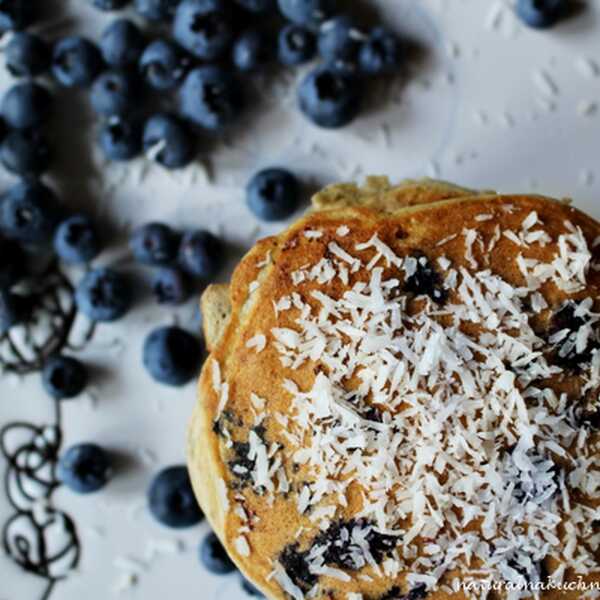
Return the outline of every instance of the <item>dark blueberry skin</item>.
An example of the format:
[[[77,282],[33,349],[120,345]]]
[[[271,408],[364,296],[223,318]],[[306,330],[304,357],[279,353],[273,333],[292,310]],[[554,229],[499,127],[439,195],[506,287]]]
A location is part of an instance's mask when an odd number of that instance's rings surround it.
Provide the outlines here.
[[[243,98],[239,82],[227,70],[214,66],[207,66],[194,69],[188,74],[180,91],[180,106],[183,116],[193,123],[211,131],[218,131],[238,118],[243,110]]]
[[[81,494],[87,494],[95,492],[103,488],[108,482],[112,474],[111,461],[109,454],[100,446],[90,443],[83,443],[70,447],[60,458],[57,470],[57,477],[64,485],[74,492]]]
[[[37,16],[35,3],[31,0],[0,0],[0,32],[19,30],[26,28],[34,22]]]
[[[209,532],[202,541],[199,547],[199,556],[201,564],[211,573],[217,575],[226,575],[236,571],[236,567],[229,557],[226,551],[218,538],[213,532]]]
[[[259,14],[263,14],[270,11],[275,8],[276,3],[275,0],[235,0],[235,3],[243,9],[251,13]]]
[[[104,154],[109,160],[116,161],[127,161],[132,159],[139,155],[142,149],[141,132],[141,128],[136,119],[124,117],[112,117],[102,126],[98,140],[99,144]]]
[[[158,303],[162,305],[171,306],[181,305],[190,297],[190,288],[189,281],[185,274],[176,269],[162,268],[155,273],[152,280],[152,291]]]
[[[47,120],[52,110],[52,97],[47,88],[32,82],[28,82],[15,85],[7,91],[3,98],[1,110],[3,118],[9,126],[15,129],[27,129],[40,126]]]
[[[309,73],[301,83],[298,92],[298,100],[299,106],[304,115],[315,124],[324,128],[340,128],[352,122],[359,113],[361,101],[361,88],[359,84],[354,78],[327,65],[321,65]]]
[[[68,263],[75,264],[79,264],[88,263],[96,257],[100,252],[101,244],[95,225],[87,215],[79,214],[70,217],[63,221],[57,228],[54,238],[54,249],[60,259]]]
[[[129,241],[129,245],[135,260],[143,264],[155,266],[169,265],[175,262],[178,253],[180,238],[179,234],[168,226],[161,223],[148,223],[134,230]]]
[[[516,13],[523,23],[532,28],[541,29],[549,28],[555,25],[567,12],[568,4],[567,0],[517,0],[516,7]]]
[[[165,468],[154,477],[147,494],[149,509],[154,518],[160,523],[168,527],[180,529],[194,526],[204,518],[196,500],[191,484],[187,469],[184,465]]]
[[[22,177],[29,177],[38,176],[46,171],[50,166],[52,155],[49,145],[45,136],[35,129],[14,130],[6,136],[0,148],[0,161],[7,170]]]
[[[345,15],[341,15],[333,18],[323,23],[319,29],[318,46],[320,56],[326,61],[347,60],[354,60],[359,50],[361,33],[360,32],[351,18]]]
[[[0,201],[0,228],[6,237],[27,244],[45,244],[51,240],[56,227],[61,219],[62,213],[58,200],[54,192],[42,183],[34,181],[25,181],[16,185],[6,192]]]
[[[309,28],[315,31],[320,25],[323,22],[334,13],[336,6],[336,0],[278,0],[278,5],[281,12],[289,21]]]
[[[244,591],[248,596],[258,598],[264,598],[264,595],[250,582],[244,577],[240,575],[240,580],[241,586]]]
[[[286,66],[296,66],[307,62],[313,59],[316,53],[316,39],[313,33],[307,29],[299,25],[293,24],[289,24],[280,31],[278,39],[278,58],[280,63]]]
[[[89,87],[104,67],[100,51],[95,44],[84,38],[76,36],[63,38],[55,44],[52,56],[52,72],[58,83],[65,87]]]
[[[34,77],[42,74],[48,70],[51,62],[51,54],[49,46],[43,39],[36,35],[25,32],[18,32],[13,35],[5,50],[5,58],[8,71],[15,77]]]
[[[106,268],[100,268],[87,273],[76,288],[75,299],[78,308],[90,321],[109,322],[117,320],[124,316],[130,308],[132,303],[132,291],[128,279],[120,273]]]
[[[173,17],[180,0],[136,0],[134,5],[136,12],[149,21],[158,22],[169,22]]]
[[[5,333],[12,327],[23,322],[26,312],[22,297],[12,293],[6,289],[0,288],[0,335]]]
[[[429,260],[424,256],[416,256],[417,261],[417,266],[416,270],[411,276],[406,279],[404,290],[416,296],[428,295],[432,300],[438,303],[443,303],[447,298],[448,294],[443,285],[443,280],[441,276],[434,268]]]
[[[112,67],[119,68],[125,68],[137,64],[145,45],[145,41],[144,36],[141,31],[132,21],[125,19],[118,19],[113,22],[103,31],[100,43],[100,48],[105,62]]]
[[[137,107],[137,103],[139,96],[139,87],[138,82],[134,75],[128,71],[116,70],[111,70],[103,73],[96,79],[92,85],[90,92],[90,99],[92,107],[97,114],[108,117],[115,116],[121,116],[134,111]]]
[[[152,88],[159,91],[167,91],[175,89],[180,85],[189,69],[191,61],[189,57],[174,44],[168,40],[159,39],[151,43],[143,52],[139,62],[140,71],[146,83]]]
[[[261,171],[254,175],[247,185],[246,193],[248,206],[254,215],[258,218],[265,221],[277,221],[289,217],[298,208],[299,198],[299,186],[296,177],[286,169],[270,168]]]
[[[145,125],[143,135],[143,145],[145,154],[163,166],[169,169],[176,169],[184,167],[190,163],[194,155],[194,141],[189,131],[179,119],[166,113],[159,113],[149,118]]]
[[[369,75],[379,75],[395,73],[399,70],[402,60],[402,53],[400,43],[397,36],[392,32],[383,27],[376,27],[370,32],[367,40],[362,44],[359,54],[359,64],[362,72]]]
[[[209,280],[215,276],[221,266],[223,253],[223,249],[221,241],[209,232],[202,230],[188,232],[183,235],[179,249],[179,264],[185,271],[193,277],[204,280]]]
[[[241,33],[235,41],[232,50],[232,59],[235,66],[239,71],[246,72],[250,72],[258,69],[263,66],[271,60],[274,54],[273,42],[271,36],[266,32],[260,29],[250,29]]]
[[[9,288],[20,280],[22,276],[25,262],[25,256],[19,244],[13,241],[0,238],[0,289],[5,289]]]
[[[92,5],[99,10],[106,11],[115,11],[125,7],[129,0],[91,0]]]
[[[224,3],[213,0],[183,0],[177,8],[173,23],[173,38],[181,46],[197,58],[208,61],[212,61],[222,56],[229,47],[233,37],[232,26],[224,8]]]
[[[42,372],[42,381],[45,391],[53,398],[58,400],[74,398],[80,394],[86,387],[88,380],[88,374],[85,365],[75,358],[67,356],[58,355],[50,358],[45,362]]]
[[[200,367],[202,349],[198,340],[188,332],[175,326],[157,328],[152,331],[145,340],[143,348],[143,363],[150,376],[156,381],[162,384],[172,386],[182,386],[194,379]]]

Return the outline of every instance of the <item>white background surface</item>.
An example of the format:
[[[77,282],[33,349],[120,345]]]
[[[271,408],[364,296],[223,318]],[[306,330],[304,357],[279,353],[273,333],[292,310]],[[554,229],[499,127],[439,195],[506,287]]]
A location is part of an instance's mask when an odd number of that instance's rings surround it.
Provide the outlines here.
[[[308,189],[327,183],[361,178],[365,173],[387,174],[395,181],[405,177],[436,176],[468,186],[573,197],[576,205],[600,219],[600,70],[592,68],[600,63],[600,1],[588,0],[583,14],[544,34],[520,27],[507,4],[493,0],[378,0],[384,21],[425,48],[425,58],[409,65],[404,80],[375,88],[371,94],[378,102],[351,127],[335,132],[321,131],[305,122],[294,108],[294,76],[251,79],[254,106],[242,123],[221,142],[203,141],[205,162],[174,176],[140,160],[128,166],[102,166],[85,138],[91,128],[80,98],[60,94],[55,143],[60,146],[61,162],[55,180],[67,203],[95,212],[119,240],[131,225],[161,218],[175,225],[206,227],[222,235],[237,255],[256,239],[280,227],[263,227],[245,210],[243,188],[247,177],[259,167],[278,164],[290,166],[304,178]],[[144,509],[144,493],[153,473],[164,465],[183,462],[185,425],[194,401],[194,385],[176,391],[153,384],[141,368],[140,353],[144,335],[155,326],[173,321],[174,316],[147,301],[118,324],[102,327],[83,355],[98,373],[90,394],[64,405],[65,444],[93,440],[131,459],[105,490],[85,498],[59,489],[54,502],[75,518],[83,544],[80,570],[57,587],[52,597],[58,600],[104,600],[108,598],[232,600],[243,599],[236,578],[216,578],[202,571],[195,551],[206,525],[178,534],[156,525]],[[0,381],[0,423],[20,418],[41,423],[50,417],[51,404],[35,375],[19,382],[10,377]],[[35,600],[42,594],[43,582],[22,574],[0,551],[0,600]],[[54,1],[75,19],[65,25],[61,19],[51,33],[59,36],[72,28],[92,34],[111,19],[88,8],[86,0]],[[114,587],[126,571],[118,567],[119,556],[145,561],[137,585],[119,594]],[[181,540],[183,552],[144,559],[151,540]],[[185,327],[197,326],[197,314],[191,303],[176,316]],[[121,261],[125,251],[115,245],[99,262]],[[5,498],[0,495],[0,522],[9,513]]]

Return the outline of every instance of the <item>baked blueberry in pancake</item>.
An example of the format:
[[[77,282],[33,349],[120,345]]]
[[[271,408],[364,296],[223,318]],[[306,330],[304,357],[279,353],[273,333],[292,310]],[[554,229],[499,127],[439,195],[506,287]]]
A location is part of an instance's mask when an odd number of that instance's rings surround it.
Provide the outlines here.
[[[283,233],[260,242],[242,259],[230,285],[209,286],[202,301],[206,337],[210,353],[199,382],[199,398],[189,431],[189,466],[195,492],[218,537],[246,577],[271,599],[364,600],[502,598],[580,599],[597,597],[568,583],[600,584],[600,538],[596,524],[600,519],[599,391],[600,387],[598,223],[563,201],[536,196],[476,193],[439,182],[409,182],[393,188],[384,178],[370,178],[364,187],[335,185],[316,195],[310,213]]]

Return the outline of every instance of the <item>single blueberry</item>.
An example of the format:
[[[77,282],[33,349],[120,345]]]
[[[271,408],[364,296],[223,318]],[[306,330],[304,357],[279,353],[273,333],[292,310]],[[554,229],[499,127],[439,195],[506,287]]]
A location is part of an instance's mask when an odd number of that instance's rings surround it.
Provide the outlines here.
[[[17,30],[21,30],[27,27],[33,23],[38,15],[36,13],[36,3],[32,0],[0,0],[0,32],[12,31]]]
[[[188,278],[180,270],[168,268],[162,268],[157,271],[153,277],[152,282],[152,289],[157,302],[162,305],[168,305],[173,306],[182,304],[189,298],[190,292],[190,287]]]
[[[173,17],[180,0],[135,0],[134,7],[138,14],[150,21],[161,22],[170,21]]]
[[[41,373],[43,386],[46,392],[54,399],[69,399],[79,395],[86,387],[88,380],[88,374],[85,365],[73,357],[60,355],[55,355],[46,360]]]
[[[119,70],[111,70],[105,72],[98,76],[92,85],[90,92],[90,99],[92,107],[97,114],[109,117],[115,115],[120,116],[134,111],[137,107],[137,101],[139,97],[139,87],[137,79],[131,72]]]
[[[199,507],[193,491],[188,472],[186,466],[180,465],[165,468],[156,475],[152,481],[147,494],[149,509],[154,518],[163,525],[173,528],[186,528],[198,524],[204,517]]]
[[[43,244],[51,240],[57,225],[61,218],[61,210],[58,199],[52,190],[40,182],[34,181],[23,181],[10,189],[5,193],[0,201],[0,228],[5,236],[23,243]]]
[[[180,85],[189,69],[191,61],[189,57],[174,44],[168,40],[159,39],[151,43],[143,52],[139,64],[141,72],[147,84],[154,89],[161,91],[168,91],[174,89]]]
[[[46,88],[36,83],[30,82],[15,85],[9,89],[3,97],[1,109],[2,115],[9,126],[16,129],[26,129],[39,126],[47,120],[50,114],[52,107],[52,96]]]
[[[114,161],[125,161],[133,159],[141,153],[142,146],[141,137],[141,128],[136,119],[114,116],[109,118],[105,124],[101,128],[98,140],[100,147],[107,158]]]
[[[0,288],[0,335],[5,334],[10,328],[23,322],[24,321],[26,312],[23,297],[15,294],[6,289]]]
[[[0,147],[0,160],[5,168],[12,173],[25,177],[38,176],[47,170],[51,161],[51,151],[45,136],[35,129],[14,130],[6,136]]]
[[[240,580],[241,586],[245,593],[249,596],[259,598],[265,598],[261,591],[257,588],[247,579],[244,576],[240,575]]]
[[[92,5],[99,10],[106,11],[114,11],[122,9],[130,0],[91,0]]]
[[[132,301],[132,291],[128,279],[121,273],[105,268],[101,268],[88,272],[76,287],[75,299],[78,309],[92,321],[107,322],[114,321],[125,315],[131,307]]]
[[[88,216],[81,214],[77,214],[66,219],[57,228],[54,239],[54,247],[57,254],[63,261],[74,264],[91,262],[99,253],[101,245],[97,230],[94,224]]]
[[[6,67],[11,74],[16,77],[34,77],[43,73],[49,68],[51,61],[51,55],[48,44],[41,38],[37,35],[25,32],[18,32],[13,35],[5,50]]]
[[[176,117],[166,113],[159,113],[149,118],[144,127],[143,140],[144,151],[146,155],[165,167],[169,169],[181,168],[190,163],[193,158],[194,143],[189,131]]]
[[[361,47],[359,53],[359,63],[362,72],[371,75],[378,75],[397,72],[401,64],[402,54],[399,40],[397,36],[392,32],[383,27],[376,27],[370,32],[368,37]]]
[[[158,266],[172,264],[177,258],[180,238],[179,234],[168,226],[161,223],[148,223],[134,230],[129,241],[129,245],[135,260],[143,264]]]
[[[318,43],[318,47],[320,55],[325,61],[334,61],[339,59],[346,60],[351,60],[356,57],[362,40],[365,36],[359,31],[354,22],[348,15],[340,15],[324,22],[319,29]]]
[[[235,0],[236,4],[245,10],[252,13],[258,14],[262,14],[270,11],[275,8],[276,3],[275,0]]]
[[[196,278],[206,280],[210,280],[218,271],[222,263],[223,253],[223,249],[221,241],[212,234],[207,231],[201,230],[186,232],[182,238],[179,250],[179,261],[180,265],[187,273]]]
[[[101,37],[100,46],[103,58],[108,65],[118,68],[124,68],[137,64],[145,45],[145,39],[140,29],[131,21],[127,19],[117,19],[108,26],[103,32]]]
[[[52,55],[52,69],[54,77],[64,87],[89,87],[94,80],[103,68],[103,61],[99,50],[96,45],[84,38],[77,36],[62,38],[55,44]]]
[[[211,61],[216,59],[223,55],[232,41],[233,33],[231,25],[222,3],[215,0],[183,0],[177,8],[173,23],[173,37],[175,41],[194,56],[200,59]]]
[[[143,345],[143,363],[150,376],[156,381],[163,384],[173,386],[181,386],[192,380],[198,372],[201,362],[202,349],[199,341],[187,331],[175,326],[157,328],[148,335]]]
[[[516,13],[521,20],[527,25],[533,28],[542,29],[551,27],[556,24],[567,11],[568,5],[567,0],[517,0],[516,7]]]
[[[25,259],[24,253],[18,243],[12,240],[0,238],[0,289],[5,289],[9,288],[19,281],[23,274]]]
[[[247,72],[255,70],[261,67],[272,59],[273,55],[273,41],[269,33],[261,29],[256,28],[244,31],[238,36],[233,45],[232,54],[233,62],[237,69],[243,72]]]
[[[281,29],[278,38],[278,56],[279,60],[283,65],[290,66],[296,66],[312,60],[316,52],[316,39],[313,33],[307,29],[299,25],[293,24],[289,24]]]
[[[339,128],[353,121],[360,110],[361,88],[354,78],[327,65],[321,65],[308,74],[301,83],[298,92],[299,106],[304,115],[317,125],[326,128]]]
[[[247,204],[251,211],[257,218],[267,221],[275,221],[287,218],[297,209],[299,201],[299,186],[296,177],[288,171],[280,168],[269,168],[256,173],[248,183],[246,191]]]
[[[218,538],[213,532],[209,532],[202,540],[199,547],[199,557],[202,564],[210,573],[217,575],[226,575],[236,571],[236,567],[228,555],[225,549]]]
[[[217,131],[238,118],[242,111],[243,101],[240,84],[232,74],[223,68],[212,66],[206,66],[193,69],[187,76],[180,90],[180,106],[183,116],[192,122],[208,130]]]
[[[318,29],[319,25],[332,15],[335,11],[336,5],[336,0],[278,0],[278,5],[281,12],[288,20],[299,25],[305,26],[313,30]]]
[[[82,443],[70,447],[60,458],[57,469],[58,480],[71,490],[80,494],[86,494],[95,492],[103,488],[108,482],[112,474],[111,461],[109,454],[100,446],[90,443]]]

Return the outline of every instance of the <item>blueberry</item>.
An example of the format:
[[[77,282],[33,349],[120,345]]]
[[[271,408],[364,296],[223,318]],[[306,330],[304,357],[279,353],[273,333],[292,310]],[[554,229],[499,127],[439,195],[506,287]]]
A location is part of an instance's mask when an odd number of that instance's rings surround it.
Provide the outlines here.
[[[316,30],[320,24],[334,13],[336,4],[335,0],[278,0],[278,5],[281,12],[289,21]]]
[[[15,130],[8,134],[2,143],[0,150],[0,159],[4,167],[9,171],[15,174],[25,177],[36,176],[41,174],[47,170],[51,161],[51,153],[50,148],[46,139],[40,132],[34,129],[28,129],[26,130]]]
[[[216,274],[220,267],[222,262],[223,249],[220,240],[207,231],[202,230],[186,232],[182,238],[179,250],[179,262],[182,268],[192,276],[200,279],[209,280]]]
[[[246,191],[248,206],[254,215],[265,221],[275,221],[287,218],[297,209],[299,201],[299,187],[298,182],[294,175],[287,170],[276,168],[269,168],[256,173],[248,183]]]
[[[107,322],[114,321],[125,315],[131,307],[132,299],[132,292],[129,282],[125,276],[118,272],[105,268],[100,268],[87,273],[77,286],[75,298],[78,309],[92,321]]]
[[[290,66],[294,66],[302,64],[311,60],[314,56],[316,52],[316,40],[314,34],[307,29],[299,25],[293,24],[289,24],[280,30],[278,41],[278,56],[279,60],[283,65]]]
[[[3,116],[8,125],[16,129],[25,129],[39,126],[47,120],[50,114],[52,107],[52,97],[46,88],[36,83],[29,82],[15,85],[7,91],[3,98],[1,110]]]
[[[135,0],[135,9],[138,14],[151,21],[160,22],[170,21],[173,17],[180,0]]]
[[[139,89],[138,82],[133,74],[127,71],[115,70],[109,70],[98,76],[92,85],[90,92],[90,97],[91,105],[97,114],[105,116],[120,116],[132,112],[137,108],[136,104],[139,96]]]
[[[215,0],[183,0],[177,8],[173,24],[173,37],[175,41],[197,58],[210,61],[218,58],[224,54],[232,41],[233,31],[223,7],[223,3]]]
[[[147,84],[154,89],[161,91],[166,91],[171,90],[180,85],[189,69],[190,63],[188,56],[169,40],[164,40],[160,39],[153,42],[144,50],[140,60],[140,70]]]
[[[318,39],[318,47],[320,55],[325,61],[346,60],[351,60],[355,58],[358,52],[362,35],[351,18],[345,15],[341,15],[333,18],[323,23],[320,28]]]
[[[146,122],[143,135],[143,144],[145,153],[154,160],[168,169],[176,169],[186,166],[193,159],[193,140],[189,132],[177,118],[165,113],[160,113],[153,116]]]
[[[130,0],[91,0],[93,6],[98,9],[104,11],[114,11],[119,10],[125,6]]]
[[[101,447],[90,442],[71,446],[59,459],[57,471],[57,477],[65,486],[76,493],[85,494],[96,492],[107,484],[112,474],[110,455]]]
[[[42,39],[36,35],[24,32],[14,33],[5,50],[6,65],[9,72],[16,77],[33,77],[42,74],[50,67],[51,57],[48,44]]]
[[[272,10],[275,6],[276,3],[275,0],[235,0],[236,4],[245,10],[252,13],[258,14],[262,14]]]
[[[109,160],[118,161],[125,161],[133,159],[141,153],[142,146],[141,139],[141,129],[136,119],[113,116],[102,126],[99,136],[99,144],[104,154]]]
[[[163,525],[173,528],[186,528],[197,524],[203,519],[203,515],[197,503],[186,466],[180,465],[165,468],[156,475],[151,483],[147,495],[149,509],[154,518]]]
[[[5,289],[9,288],[20,280],[24,266],[25,258],[24,254],[20,246],[15,241],[0,238],[0,289]]]
[[[215,131],[219,130],[236,119],[242,111],[243,99],[239,83],[227,70],[214,66],[207,66],[194,69],[188,74],[180,91],[181,113],[192,122],[206,129]]]
[[[86,367],[78,360],[72,357],[60,355],[56,355],[49,358],[45,363],[41,372],[43,386],[46,392],[54,399],[69,399],[78,396],[86,387],[88,380],[88,375]]]
[[[361,89],[354,78],[327,65],[321,65],[308,74],[301,83],[298,92],[298,100],[301,111],[315,124],[325,128],[339,128],[351,122],[357,115],[360,109]]]
[[[4,334],[12,327],[21,323],[24,319],[25,315],[24,303],[22,297],[12,293],[9,290],[0,288],[0,335]]]
[[[250,29],[241,33],[234,43],[232,52],[233,62],[237,69],[244,72],[254,71],[269,61],[270,61],[273,55],[273,45],[271,37],[266,32],[261,29]]]
[[[192,380],[198,372],[201,361],[201,346],[198,340],[188,332],[176,326],[156,328],[146,338],[143,348],[143,363],[150,376],[156,381],[163,384],[173,386],[181,386]]]
[[[152,289],[157,302],[162,305],[169,305],[173,306],[182,304],[189,298],[190,292],[188,278],[180,271],[176,269],[162,268],[157,271],[153,277],[152,282]]]
[[[383,27],[376,27],[369,34],[368,38],[362,45],[359,52],[359,63],[362,72],[371,75],[378,75],[397,72],[400,66],[402,55],[399,41],[396,35]]]
[[[25,243],[42,244],[50,241],[61,216],[61,212],[58,200],[53,191],[42,183],[33,181],[25,181],[16,185],[4,194],[0,202],[0,228],[6,237]]]
[[[143,50],[145,43],[144,36],[138,27],[132,21],[125,19],[118,19],[111,23],[103,32],[101,37],[100,46],[103,58],[108,65],[118,68],[125,68],[137,63]]]
[[[542,29],[551,27],[557,23],[566,12],[568,4],[566,0],[517,0],[516,7],[516,13],[521,20],[527,25],[534,28]]]
[[[199,547],[199,558],[204,567],[211,573],[218,575],[226,575],[235,571],[236,567],[229,557],[223,546],[218,538],[213,532],[209,532],[202,541]]]
[[[54,247],[57,254],[63,261],[70,263],[87,263],[94,259],[99,253],[101,245],[96,228],[91,220],[88,216],[82,214],[78,214],[65,219],[58,227],[54,239]]]
[[[152,265],[167,265],[172,263],[176,260],[178,251],[180,237],[175,231],[168,226],[160,223],[149,223],[134,230],[130,238],[129,244],[135,260],[143,264]]]
[[[52,69],[54,77],[64,87],[89,87],[94,80],[103,68],[103,63],[100,51],[93,43],[83,37],[74,36],[64,38],[55,44],[52,56]]]
[[[25,28],[32,24],[36,17],[36,9],[34,0],[0,0],[0,32],[16,30],[20,30]]]
[[[241,587],[248,596],[259,598],[264,598],[262,592],[243,576],[240,576]]]

